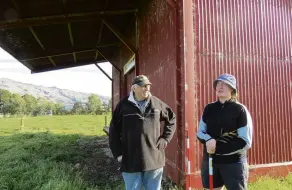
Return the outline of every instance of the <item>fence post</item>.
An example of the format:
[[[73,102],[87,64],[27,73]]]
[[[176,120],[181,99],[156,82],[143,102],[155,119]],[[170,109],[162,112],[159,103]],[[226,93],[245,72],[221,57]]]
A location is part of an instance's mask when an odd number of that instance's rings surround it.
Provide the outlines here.
[[[107,126],[107,115],[105,115],[105,126]]]
[[[24,128],[24,121],[23,117],[21,117],[20,126],[21,132]]]

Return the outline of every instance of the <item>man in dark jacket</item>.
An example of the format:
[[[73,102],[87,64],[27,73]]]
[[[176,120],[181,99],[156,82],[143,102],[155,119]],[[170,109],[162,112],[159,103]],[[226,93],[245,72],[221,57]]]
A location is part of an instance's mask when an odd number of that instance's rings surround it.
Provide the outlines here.
[[[150,90],[151,83],[145,75],[139,75],[134,78],[132,82],[132,89],[129,96],[122,99],[117,105],[114,111],[109,131],[109,140],[110,148],[114,157],[121,163],[121,170],[125,184],[127,190],[141,189],[143,185],[146,190],[158,190],[160,189],[163,170],[165,163],[165,148],[172,138],[176,128],[176,123],[175,114],[169,106],[156,97],[151,95]],[[165,125],[161,133],[160,121],[164,121]]]

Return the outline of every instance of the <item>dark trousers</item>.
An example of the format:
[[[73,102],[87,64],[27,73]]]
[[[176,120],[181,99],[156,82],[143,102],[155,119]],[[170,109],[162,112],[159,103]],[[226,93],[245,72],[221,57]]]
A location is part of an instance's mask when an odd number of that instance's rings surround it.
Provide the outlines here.
[[[224,184],[227,189],[228,190],[247,190],[247,184],[249,171],[248,168],[248,164],[245,160],[245,162],[234,163],[230,164],[213,164],[213,187],[215,188],[222,187]],[[203,187],[209,189],[209,164],[208,160],[204,160],[202,163],[201,172]]]

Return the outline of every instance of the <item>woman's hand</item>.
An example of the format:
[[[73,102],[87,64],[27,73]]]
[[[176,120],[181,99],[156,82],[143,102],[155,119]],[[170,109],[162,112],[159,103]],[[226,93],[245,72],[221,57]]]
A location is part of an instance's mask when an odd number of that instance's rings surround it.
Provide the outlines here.
[[[207,152],[210,154],[214,154],[216,149],[216,140],[215,139],[211,139],[206,142]]]

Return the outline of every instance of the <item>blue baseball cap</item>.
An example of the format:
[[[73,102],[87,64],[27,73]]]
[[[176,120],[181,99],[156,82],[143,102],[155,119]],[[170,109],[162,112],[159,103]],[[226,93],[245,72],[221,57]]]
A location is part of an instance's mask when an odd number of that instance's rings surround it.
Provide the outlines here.
[[[216,86],[219,81],[221,81],[229,85],[233,90],[237,91],[236,84],[236,79],[233,75],[225,73],[223,74],[222,74],[215,80],[213,84],[213,88],[216,89]]]

